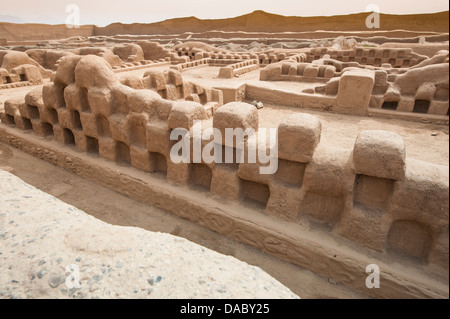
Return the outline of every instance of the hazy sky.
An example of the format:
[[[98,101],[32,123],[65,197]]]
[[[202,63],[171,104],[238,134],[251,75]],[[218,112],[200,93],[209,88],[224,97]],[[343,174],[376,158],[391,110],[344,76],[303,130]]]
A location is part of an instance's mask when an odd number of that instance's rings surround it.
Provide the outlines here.
[[[95,24],[102,26],[115,22],[131,23],[136,22],[149,23],[177,17],[195,16],[204,19],[208,18],[212,19],[233,17],[259,10],[263,10],[271,13],[294,16],[325,16],[364,12],[368,4],[376,4],[383,13],[399,14],[430,13],[449,10],[448,0],[351,0],[346,1],[332,0],[236,0],[160,0],[156,1],[130,0],[19,0],[2,1],[0,8],[0,20],[5,20],[7,16],[18,18],[25,22],[33,22],[55,24],[64,24],[68,15],[65,10],[67,5],[72,4],[78,5],[80,9],[80,24]]]

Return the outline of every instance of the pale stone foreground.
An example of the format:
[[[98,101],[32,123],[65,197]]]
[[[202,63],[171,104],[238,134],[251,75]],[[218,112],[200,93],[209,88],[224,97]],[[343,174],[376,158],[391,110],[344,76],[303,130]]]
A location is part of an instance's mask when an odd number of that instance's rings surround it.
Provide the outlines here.
[[[138,228],[109,225],[27,184],[12,174],[0,170],[0,298],[299,298],[287,288],[259,268],[247,264],[229,256],[225,256],[181,238],[167,234],[151,232]],[[66,282],[68,265],[78,265],[80,272],[81,288],[68,289]]]

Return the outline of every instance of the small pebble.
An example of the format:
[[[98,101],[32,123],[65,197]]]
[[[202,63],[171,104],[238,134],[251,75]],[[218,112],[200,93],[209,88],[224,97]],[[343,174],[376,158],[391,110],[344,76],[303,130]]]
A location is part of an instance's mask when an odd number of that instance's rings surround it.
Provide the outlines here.
[[[50,286],[50,287],[55,288],[59,287],[62,284],[66,281],[66,278],[62,276],[57,275],[53,275],[49,278],[48,282]]]
[[[94,283],[98,283],[102,278],[102,276],[98,275],[94,275],[96,276],[91,277],[88,282],[89,286],[90,285]]]
[[[68,292],[68,296],[71,297],[73,297],[75,293],[76,293],[78,289],[76,288],[71,288]]]
[[[39,279],[41,279],[46,275],[47,271],[48,270],[44,269],[40,271],[39,271],[37,275]]]

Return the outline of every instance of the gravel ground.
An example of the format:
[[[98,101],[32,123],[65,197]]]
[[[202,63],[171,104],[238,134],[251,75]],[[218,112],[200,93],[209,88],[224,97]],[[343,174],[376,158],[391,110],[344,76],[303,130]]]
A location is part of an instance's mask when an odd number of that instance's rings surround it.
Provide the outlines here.
[[[150,232],[136,227],[114,226],[103,222],[25,183],[14,175],[0,170],[0,298],[196,298],[200,299],[219,298],[300,298],[259,268],[251,266],[232,257],[220,254],[184,239],[167,234]]]

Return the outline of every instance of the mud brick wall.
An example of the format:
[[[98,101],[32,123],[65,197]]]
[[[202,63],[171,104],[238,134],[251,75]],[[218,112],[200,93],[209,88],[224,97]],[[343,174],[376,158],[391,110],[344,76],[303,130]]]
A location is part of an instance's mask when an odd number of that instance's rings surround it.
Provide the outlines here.
[[[417,68],[410,69],[406,73],[397,75],[393,82],[389,82],[387,73],[384,71],[376,71],[376,83],[370,103],[370,107],[376,109],[380,109],[394,113],[415,113],[422,116],[431,115],[437,115],[447,117],[447,123],[441,123],[448,125],[449,105],[449,63],[440,63]]]
[[[170,68],[181,72],[189,68],[201,66],[208,66],[209,64],[209,58],[203,58],[203,59],[187,62],[185,62],[170,66],[172,67]]]
[[[200,49],[194,48],[184,47],[180,47],[182,48],[178,48],[176,52],[178,55],[179,56],[188,56],[191,61],[196,59],[195,57],[197,53],[201,53],[203,59],[203,53],[204,51]]]
[[[203,128],[213,127],[224,133],[225,128],[260,129],[257,109],[250,104],[239,102],[228,103],[209,113],[206,104],[187,100],[192,94],[203,95],[206,101],[220,100],[220,93],[205,93],[207,89],[184,83],[179,73],[172,70],[165,73],[151,72],[144,77],[145,89],[136,90],[120,83],[107,63],[97,56],[81,57],[66,57],[60,64],[54,82],[28,94],[24,100],[14,99],[6,101],[4,112],[0,113],[2,123],[24,130],[31,130],[36,134],[102,158],[139,169],[144,172],[166,176],[167,180],[189,187],[199,188],[220,197],[254,207],[262,213],[294,223],[312,222],[323,225],[323,231],[346,238],[366,249],[384,253],[392,252],[408,256],[419,263],[448,270],[449,242],[449,174],[448,167],[407,159],[402,137],[388,131],[364,131],[359,134],[352,149],[326,149],[320,145],[322,125],[319,119],[309,114],[294,114],[284,119],[277,128],[278,149],[276,174],[260,175],[261,163],[238,162],[226,163],[173,163],[170,159],[170,149],[176,142],[169,139],[172,130],[178,128],[192,129],[195,120],[202,121]],[[247,143],[239,146],[224,139],[213,142],[223,150],[242,151],[247,159],[249,142],[257,138],[256,133],[247,136]],[[211,140],[201,140],[203,150]],[[173,101],[184,94],[186,101]]]
[[[231,65],[245,61],[241,59],[230,59],[220,58],[222,59],[216,58],[211,58],[208,60],[209,66],[216,66],[221,67]]]
[[[317,65],[309,63],[281,62],[279,63],[275,63],[268,66],[261,70],[260,76],[260,80],[265,81],[306,81],[310,78],[312,78],[316,81],[324,80],[326,82],[330,79],[335,76],[336,72],[336,68],[334,66],[326,65]]]
[[[265,66],[269,64],[278,62],[290,58],[293,60],[300,62],[306,61],[307,55],[303,54],[299,54],[289,55],[287,53],[283,52],[258,53],[248,52],[235,52],[215,50],[206,51],[202,49],[193,47],[184,47],[180,47],[176,49],[176,52],[179,57],[188,57],[190,62],[191,61],[201,60],[206,58],[210,58],[214,60],[239,60],[237,61],[229,62],[225,62],[225,64],[231,64],[239,62],[245,60],[253,59],[257,59],[259,64]]]
[[[322,65],[313,65],[309,63],[299,63],[285,61],[273,64],[271,64],[260,71],[260,80],[264,81],[279,80],[311,82],[319,84],[313,89],[308,89],[308,92],[295,93],[279,91],[275,96],[270,89],[261,88],[247,84],[246,89],[246,97],[253,99],[259,99],[264,102],[282,105],[291,105],[296,107],[326,110],[344,114],[364,115],[368,115],[369,104],[373,90],[375,73],[371,70],[356,68],[349,69],[344,71],[341,76],[329,78],[333,75],[336,75],[334,66]],[[299,72],[304,75],[292,75]]]
[[[28,82],[31,84],[39,84],[43,83],[43,77],[48,76],[48,72],[34,60],[29,57],[26,53],[9,50],[0,50],[0,87],[6,88],[9,87],[16,87],[7,84],[22,82]],[[6,86],[2,85],[6,84]]]
[[[331,110],[341,113],[361,115],[371,115],[420,121],[430,122],[441,125],[448,125],[449,107],[449,61],[442,63],[434,63],[433,59],[439,59],[438,55],[419,65],[406,69],[399,73],[379,68],[373,70],[357,67],[350,67],[341,72],[333,65],[305,63],[298,63],[288,60],[277,63],[271,64],[260,70],[260,81],[276,81],[323,82],[325,85],[317,85],[310,99],[306,99],[306,95],[298,95],[297,100],[304,107],[313,108],[321,106],[320,100],[335,97],[335,101],[329,104]],[[441,60],[445,59],[445,54],[441,54]],[[308,103],[302,102],[304,98]]]
[[[225,53],[217,53],[211,52],[213,53],[206,53],[205,57],[206,56],[208,56],[220,63],[220,60],[230,60],[229,64],[232,64],[238,62],[235,60],[241,60],[257,59],[257,56],[258,57],[256,53],[237,53],[233,52]]]
[[[299,53],[301,54],[296,54],[290,55],[285,59],[290,60],[292,60],[296,62],[306,62],[307,58],[307,55],[304,53]]]
[[[9,88],[8,84],[21,83],[27,82],[30,84],[43,84],[43,78],[39,70],[36,66],[30,65],[22,65],[12,69],[10,74],[6,69],[0,68],[0,88]]]
[[[120,83],[109,66],[103,59],[92,56],[83,58],[78,56],[62,60],[55,78],[55,82],[45,86],[42,93],[37,91],[27,95],[25,103],[14,104],[14,101],[9,101],[2,116],[2,121],[25,129],[32,128],[39,136],[49,136],[66,145],[75,145],[78,150],[93,153],[110,160],[128,163],[136,167],[147,171],[158,166],[150,158],[159,157],[156,153],[160,152],[163,157],[167,156],[166,149],[153,141],[149,141],[155,154],[145,151],[147,130],[151,133],[157,126],[159,135],[168,131],[167,122],[170,111],[175,104],[187,105],[199,111],[206,117],[222,103],[221,91],[208,89],[180,81],[181,77],[175,70],[164,73],[148,72],[142,83],[150,90],[135,90]],[[186,102],[173,102],[173,100],[185,97]],[[146,125],[149,118],[153,118],[152,124]],[[134,108],[128,109],[129,103],[133,104]],[[164,95],[166,99],[161,98],[160,94]],[[192,101],[197,99],[199,103]]]
[[[258,57],[257,53],[243,52],[234,52],[216,49],[214,51],[212,48],[209,50],[192,47],[187,46],[183,46],[176,49],[176,54],[180,57],[188,57],[189,61],[193,61],[208,58],[216,60],[234,60],[228,64],[235,63],[237,62],[235,60],[239,60],[257,59]]]
[[[112,67],[115,73],[120,73],[127,72],[135,70],[143,69],[147,69],[151,67],[158,66],[169,65],[172,63],[169,61],[163,61],[161,58],[161,61],[156,61],[144,60],[139,62],[129,63],[124,64],[119,67],[115,66],[116,67]]]
[[[253,59],[251,60],[247,60],[229,65],[225,67],[220,68],[218,77],[223,78],[233,78],[233,77],[259,69],[258,59]]]
[[[163,72],[163,71],[150,70],[145,73],[142,80],[142,89],[150,89],[156,92],[164,99],[174,101],[182,100],[195,102],[201,104],[204,108],[209,117],[212,115],[216,109],[223,105],[223,95],[220,90],[208,88],[188,81],[184,81],[180,73],[173,70]]]
[[[178,59],[177,54],[165,48],[157,42],[154,42],[143,40],[137,42],[137,46],[138,45],[142,48],[145,60],[152,60],[152,61],[156,60],[158,61],[162,59],[166,60],[168,59],[171,61],[177,61]]]
[[[265,213],[297,223],[302,217],[329,226],[330,231],[376,251],[396,251],[426,263],[435,263],[440,266],[448,267],[448,254],[443,254],[448,244],[448,167],[440,166],[406,159],[403,140],[395,133],[383,131],[364,131],[357,137],[353,150],[329,150],[320,148],[321,124],[317,118],[306,114],[295,114],[284,119],[278,127],[278,171],[272,175],[259,175],[260,164],[242,163],[238,165],[222,164],[210,167],[212,178],[210,186],[211,193],[231,199],[259,203]],[[255,128],[259,118],[250,105],[243,103],[228,103],[215,112],[213,126],[221,130],[225,127]],[[215,181],[215,175],[220,176],[220,183]]]
[[[258,54],[259,64],[264,66],[267,65],[281,61],[285,60],[287,58],[287,54],[283,52],[275,52],[271,53],[267,53],[269,54],[264,53]]]
[[[375,48],[357,48],[349,50],[335,50],[328,48],[315,48],[308,52],[306,61],[309,62],[320,59],[326,54],[330,55],[330,58],[336,60],[343,62],[356,62],[362,65],[370,65],[378,67],[386,63],[390,64],[392,67],[397,68],[410,67],[415,65],[426,59],[426,56],[419,55],[412,51],[412,49],[406,48],[399,49],[395,48],[387,48],[383,49]]]
[[[244,60],[240,57],[235,59],[227,58],[218,59],[220,58],[212,58],[208,57],[194,60],[189,62],[181,63],[171,66],[171,70],[172,69],[182,72],[190,68],[202,66],[218,66],[222,67],[219,72],[219,76],[222,77],[230,78],[236,75],[242,74],[259,68],[258,61],[257,59],[248,59]],[[225,65],[227,67],[223,67]]]

